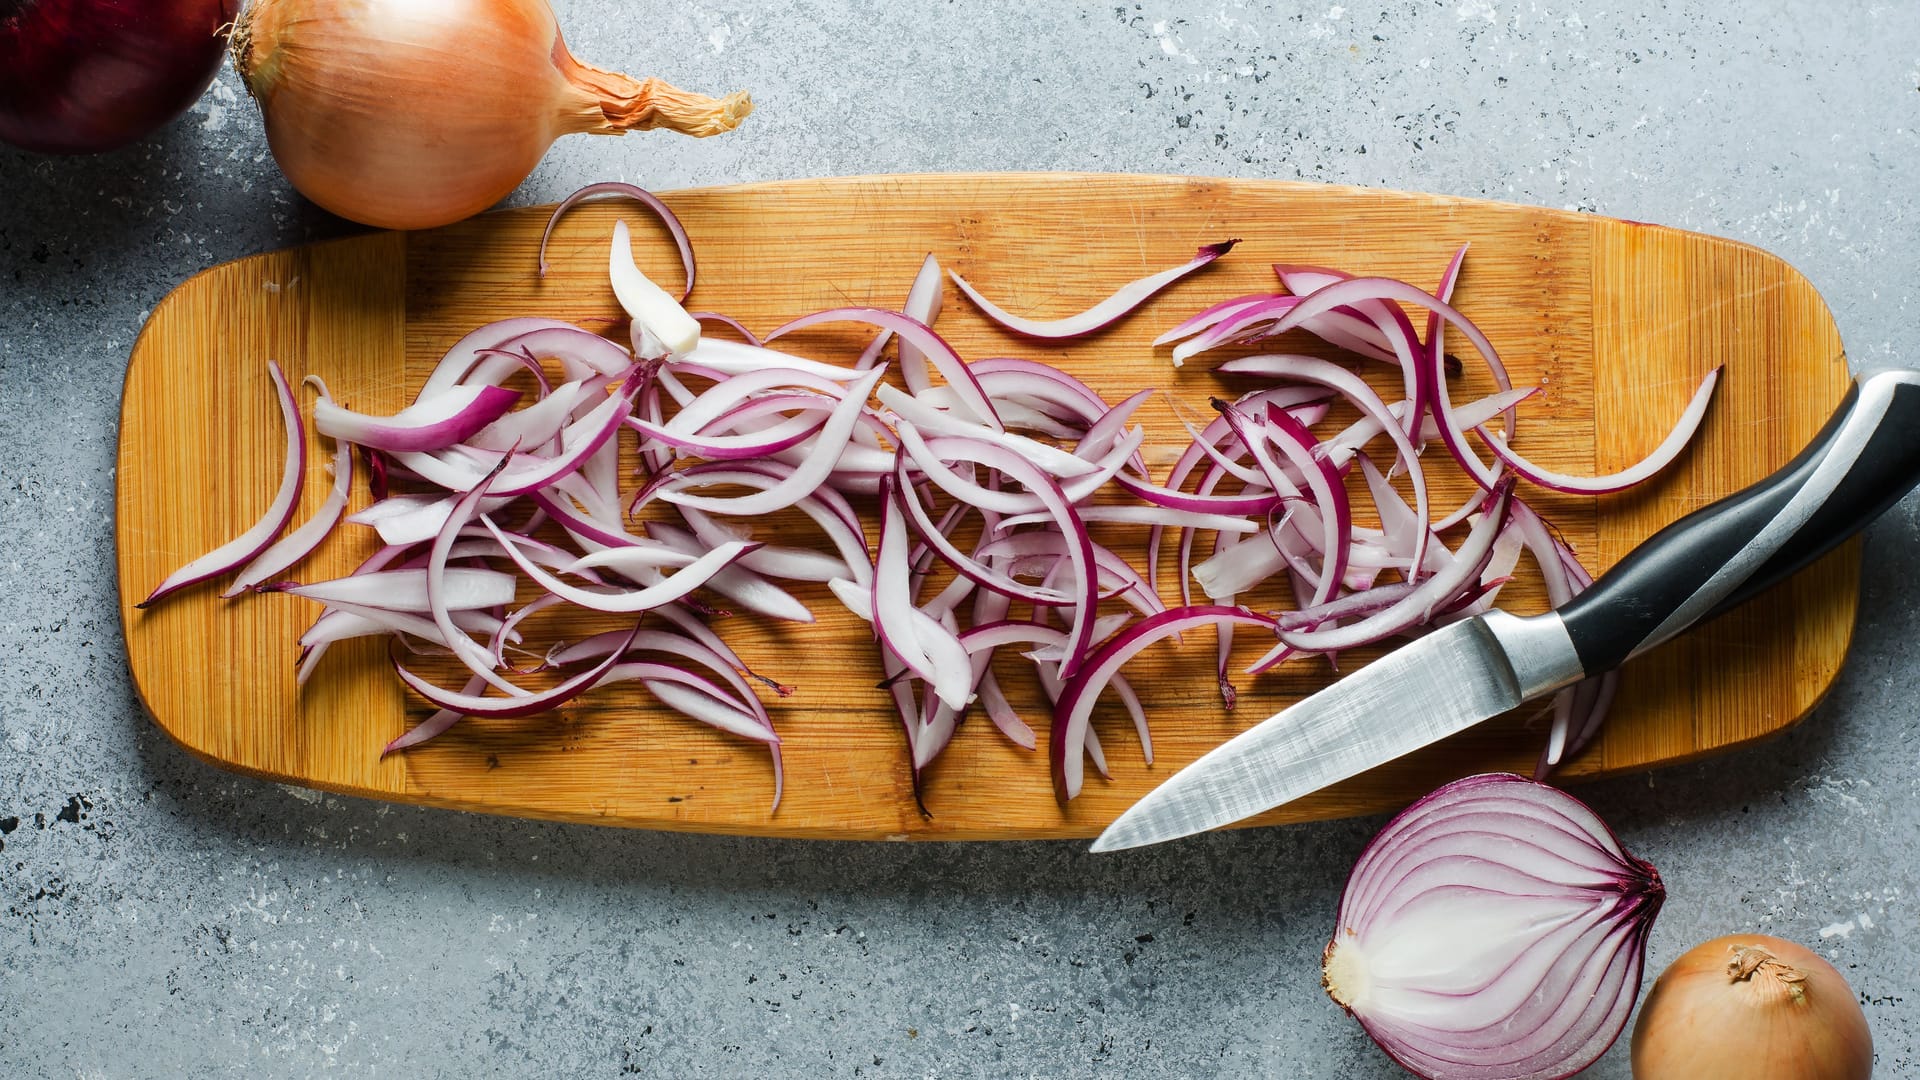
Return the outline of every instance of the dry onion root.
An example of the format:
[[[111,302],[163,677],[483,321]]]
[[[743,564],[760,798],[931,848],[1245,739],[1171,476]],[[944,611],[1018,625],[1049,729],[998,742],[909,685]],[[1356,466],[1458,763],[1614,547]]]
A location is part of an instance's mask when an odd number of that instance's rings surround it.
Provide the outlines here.
[[[1818,955],[1794,942],[1755,933],[1717,938],[1690,949],[1663,972],[1647,995],[1632,1037],[1631,1058],[1635,1080],[1864,1080],[1873,1070],[1872,1038],[1862,1009],[1839,971]]]
[[[716,99],[678,89],[655,77],[640,80],[580,63],[570,55],[547,0],[455,0],[445,3],[389,0],[252,0],[238,21],[230,43],[235,67],[262,110],[270,149],[284,174],[299,192],[334,214],[380,228],[419,229],[448,224],[489,208],[521,184],[556,138],[571,133],[616,134],[659,127],[700,138],[733,129],[753,109],[744,91]]]

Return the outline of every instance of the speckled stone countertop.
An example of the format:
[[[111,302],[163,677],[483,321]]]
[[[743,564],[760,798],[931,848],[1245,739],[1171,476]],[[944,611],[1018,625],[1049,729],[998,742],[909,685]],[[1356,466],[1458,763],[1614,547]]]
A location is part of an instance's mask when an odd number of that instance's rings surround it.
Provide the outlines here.
[[[1316,962],[1345,872],[1378,819],[1220,835],[1120,857],[1089,857],[1080,844],[842,845],[650,834],[463,815],[336,798],[227,775],[189,758],[148,722],[131,693],[116,614],[111,525],[116,412],[128,348],[155,302],[194,271],[224,260],[347,231],[290,192],[267,155],[257,112],[227,71],[197,108],[151,141],[101,158],[51,161],[0,149],[0,677],[0,1077],[375,1076],[1397,1076],[1397,1071],[1318,990]],[[561,0],[562,25],[583,58],[705,89],[750,87],[760,109],[737,133],[706,141],[565,139],[513,200],[550,202],[587,179],[626,178],[660,189],[741,180],[895,171],[1075,169],[1297,178],[1481,196],[1637,218],[1738,238],[1777,252],[1812,278],[1831,304],[1855,363],[1919,362],[1920,7],[1895,3],[1597,4],[1491,0],[1348,0],[1344,4],[853,2],[633,4]],[[1654,971],[1697,940],[1736,930],[1764,930],[1810,943],[1841,967],[1867,1007],[1883,1077],[1920,1074],[1920,560],[1915,499],[1870,530],[1864,598],[1851,660],[1827,701],[1787,737],[1744,753],[1580,789],[1632,849],[1660,866],[1671,894],[1651,940]],[[1628,1076],[1624,1044],[1588,1075]]]

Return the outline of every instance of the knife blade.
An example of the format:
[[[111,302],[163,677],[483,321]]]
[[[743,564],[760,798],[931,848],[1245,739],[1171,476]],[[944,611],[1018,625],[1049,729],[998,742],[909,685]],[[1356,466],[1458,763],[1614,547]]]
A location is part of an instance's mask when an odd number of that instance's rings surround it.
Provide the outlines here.
[[[1496,610],[1420,637],[1230,739],[1175,774],[1116,819],[1091,846],[1100,853],[1176,839],[1240,821],[1407,754],[1545,694],[1616,667],[1697,623],[1732,608],[1811,563],[1879,516],[1920,480],[1920,371],[1883,367],[1861,373],[1828,423],[1804,450],[1782,469],[1750,487],[1677,520],[1638,546],[1587,590],[1553,612],[1523,617]]]

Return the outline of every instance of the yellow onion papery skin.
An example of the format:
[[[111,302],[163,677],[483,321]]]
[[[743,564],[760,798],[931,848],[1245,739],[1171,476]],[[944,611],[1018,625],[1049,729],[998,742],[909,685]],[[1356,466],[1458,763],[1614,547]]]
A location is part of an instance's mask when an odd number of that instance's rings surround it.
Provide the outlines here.
[[[1863,1011],[1842,975],[1824,959],[1798,944],[1767,935],[1728,935],[1703,943],[1680,957],[1656,980],[1643,1005],[1631,1042],[1632,1071],[1637,1080],[1865,1080],[1873,1069],[1872,1037]]]
[[[586,66],[571,58],[546,0],[253,0],[236,27],[232,45],[236,67],[261,107],[270,148],[290,183],[309,199],[344,218],[384,228],[417,229],[447,224],[486,209],[505,197],[532,171],[554,139],[572,132],[614,134],[657,126],[701,136],[732,129],[753,107],[744,92],[720,100],[680,91],[657,79],[638,80]]]

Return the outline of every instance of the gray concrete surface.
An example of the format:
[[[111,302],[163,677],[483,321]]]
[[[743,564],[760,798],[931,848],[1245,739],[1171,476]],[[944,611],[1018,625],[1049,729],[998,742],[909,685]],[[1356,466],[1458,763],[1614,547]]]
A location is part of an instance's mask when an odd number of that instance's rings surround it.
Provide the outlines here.
[[[225,775],[188,758],[147,722],[131,694],[115,613],[111,526],[115,421],[126,352],[152,305],[195,269],[344,230],[290,193],[267,156],[256,112],[227,72],[199,108],[148,143],[98,159],[44,160],[0,149],[0,738],[0,1076],[1135,1076],[1387,1077],[1397,1072],[1317,990],[1316,961],[1343,875],[1377,820],[1222,836],[1101,860],[1070,844],[928,847],[811,844],[644,834],[456,815],[328,797]],[[1810,275],[1831,302],[1856,362],[1914,361],[1920,168],[1920,10],[1911,5],[1779,0],[1699,5],[1488,0],[1350,0],[1310,4],[809,2],[648,4],[562,0],[561,19],[582,57],[704,88],[751,87],[761,111],[734,136],[707,141],[572,139],[559,144],[513,201],[550,201],[587,179],[626,178],[662,188],[745,179],[949,169],[1105,169],[1302,178],[1475,195],[1616,214],[1737,237],[1776,251]],[[1634,850],[1660,865],[1672,894],[1651,941],[1656,970],[1693,942],[1730,930],[1766,930],[1812,943],[1844,970],[1868,1007],[1883,1076],[1920,1075],[1920,780],[1916,504],[1911,499],[1869,534],[1867,580],[1853,658],[1826,703],[1788,737],[1753,751],[1582,790]],[[1620,1045],[1590,1075],[1628,1076]]]

